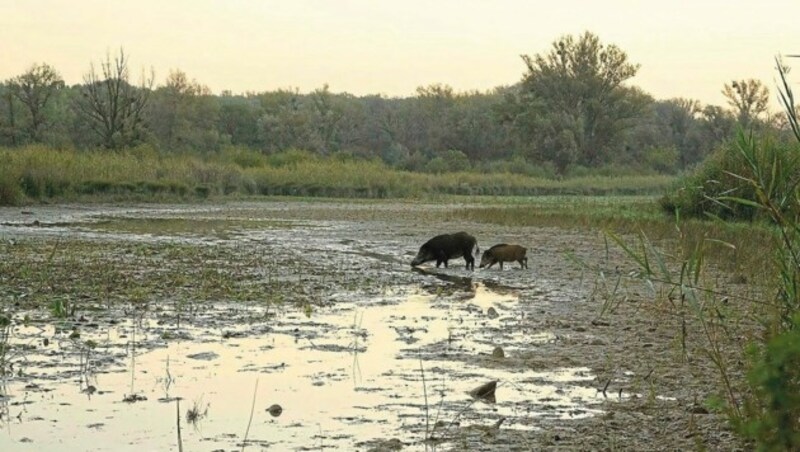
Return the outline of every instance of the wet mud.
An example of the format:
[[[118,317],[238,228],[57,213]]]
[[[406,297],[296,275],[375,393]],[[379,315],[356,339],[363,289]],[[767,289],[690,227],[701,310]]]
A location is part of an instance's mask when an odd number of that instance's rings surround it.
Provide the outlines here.
[[[73,301],[69,311],[56,316],[52,306],[29,302],[44,283],[20,278],[3,290],[3,313],[11,320],[2,336],[4,373],[0,395],[0,450],[180,450],[303,450],[431,450],[652,449],[657,440],[679,449],[700,443],[713,450],[739,447],[717,414],[687,412],[713,383],[671,367],[674,356],[674,331],[639,308],[648,294],[636,287],[614,316],[599,317],[603,301],[596,299],[592,276],[568,258],[568,254],[599,262],[609,258],[597,233],[549,228],[508,228],[439,220],[444,206],[400,203],[360,204],[272,202],[200,206],[67,206],[0,210],[0,254],[23,262],[50,259],[67,243],[77,243],[92,251],[76,258],[119,267],[129,260],[143,282],[172,268],[181,273],[202,267],[203,272],[159,283],[162,289],[117,293],[114,282],[96,292],[84,286],[50,289]],[[452,230],[469,230],[484,248],[502,240],[527,245],[530,270],[516,266],[466,271],[463,259],[452,260],[448,269],[426,265],[412,269],[408,262],[428,236]]]

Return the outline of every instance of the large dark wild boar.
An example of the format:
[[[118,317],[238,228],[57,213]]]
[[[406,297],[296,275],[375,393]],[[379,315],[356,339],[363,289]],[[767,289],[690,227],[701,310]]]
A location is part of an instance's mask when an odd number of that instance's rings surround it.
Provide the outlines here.
[[[429,261],[436,261],[437,269],[443,262],[446,269],[447,268],[449,259],[463,256],[466,262],[467,269],[474,269],[474,264],[475,258],[471,255],[474,247],[478,253],[480,251],[477,247],[477,242],[475,238],[466,232],[460,232],[452,234],[443,234],[434,237],[421,246],[418,253],[411,263],[413,267]]]
[[[515,261],[519,262],[522,268],[527,268],[527,262],[528,260],[526,256],[527,249],[519,245],[499,244],[493,246],[482,254],[480,265],[479,267],[483,268],[488,265],[487,269],[499,262],[500,266],[500,269],[503,269],[503,262],[511,262]]]

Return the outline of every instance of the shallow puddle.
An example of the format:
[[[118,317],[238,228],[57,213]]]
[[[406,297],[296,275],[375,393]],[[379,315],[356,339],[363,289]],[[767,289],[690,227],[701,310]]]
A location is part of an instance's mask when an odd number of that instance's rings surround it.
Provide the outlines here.
[[[257,309],[249,313],[250,322],[237,322],[235,329],[210,327],[197,322],[178,331],[152,321],[82,328],[80,340],[68,339],[69,331],[57,332],[53,326],[17,328],[13,341],[30,345],[20,370],[23,376],[7,383],[0,449],[16,448],[76,450],[177,450],[179,417],[181,440],[186,450],[210,450],[240,448],[246,434],[249,447],[271,445],[281,449],[355,448],[366,440],[397,438],[413,450],[424,450],[426,435],[444,439],[460,425],[490,425],[505,417],[503,428],[522,429],[536,428],[537,419],[586,417],[597,413],[603,400],[591,383],[594,378],[587,368],[529,369],[501,365],[504,359],[514,359],[514,350],[557,339],[546,332],[528,334],[516,326],[516,296],[512,293],[499,294],[479,285],[475,290],[446,297],[426,294],[391,294],[373,299],[350,301],[341,293],[331,309],[320,309],[309,318],[300,313],[289,313],[268,321]],[[495,404],[472,400],[467,391],[490,381],[498,381]],[[491,358],[494,345],[503,347],[506,358]],[[277,418],[266,410],[275,403],[283,407]],[[160,338],[184,334],[193,339],[164,341]],[[86,347],[87,341],[103,354],[105,362],[94,361],[101,355]]]

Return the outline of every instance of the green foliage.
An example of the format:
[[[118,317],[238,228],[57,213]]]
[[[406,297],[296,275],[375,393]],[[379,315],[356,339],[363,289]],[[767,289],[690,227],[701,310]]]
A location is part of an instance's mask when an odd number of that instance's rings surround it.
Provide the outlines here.
[[[0,146],[16,147],[38,142],[62,149],[93,149],[99,147],[121,150],[145,144],[164,154],[192,154],[204,158],[230,152],[229,147],[252,150],[253,154],[239,152],[238,164],[245,167],[262,165],[259,154],[270,155],[301,148],[316,156],[326,156],[346,152],[363,159],[379,158],[392,167],[415,171],[443,172],[492,167],[491,172],[510,172],[541,177],[569,174],[574,167],[615,169],[632,167],[645,173],[664,172],[673,174],[699,162],[727,136],[737,119],[726,109],[681,99],[657,101],[634,87],[624,85],[639,67],[628,62],[624,51],[612,45],[603,45],[592,33],[558,39],[550,53],[523,58],[529,69],[519,83],[482,92],[459,92],[443,83],[420,87],[413,97],[391,98],[380,95],[355,96],[331,91],[327,85],[304,94],[293,88],[268,92],[212,95],[209,89],[180,70],[172,70],[159,87],[151,74],[138,79],[124,52],[107,56],[85,74],[82,85],[63,86],[55,69],[43,64],[0,84]],[[680,155],[675,166],[663,158],[645,158],[651,149],[676,149]],[[525,165],[507,164],[511,160],[524,158]],[[458,150],[467,158],[453,158],[452,150]]]
[[[759,80],[751,79],[734,81],[729,84],[725,84],[722,92],[733,111],[739,123],[742,127],[747,128],[751,126],[763,116],[768,110],[769,92],[767,88]]]
[[[22,200],[22,193],[18,185],[11,179],[0,174],[0,205],[11,205],[11,206],[19,204]]]
[[[651,100],[636,89],[626,88],[623,83],[635,75],[639,66],[628,62],[627,55],[618,46],[602,44],[597,36],[587,32],[577,38],[567,35],[554,42],[551,50],[547,55],[522,56],[528,70],[523,78],[518,98],[513,100],[517,110],[513,114],[515,128],[522,138],[533,144],[533,152],[545,160],[553,162],[561,172],[574,163],[591,166],[608,162],[611,150],[618,143],[622,132]]]
[[[800,178],[800,143],[783,141],[768,137],[758,139],[740,133],[739,138],[719,149],[692,173],[681,179],[674,189],[660,200],[662,207],[669,212],[679,212],[683,216],[703,217],[710,216],[726,219],[752,220],[765,217],[762,203],[773,203],[782,214],[795,215],[800,214],[797,203],[793,201]]]
[[[650,148],[645,154],[644,167],[651,168],[658,172],[668,174],[674,174],[679,167],[679,163],[680,153],[678,149],[673,146],[671,147]]]
[[[20,119],[26,122],[24,129],[29,140],[34,143],[42,141],[44,130],[51,117],[48,110],[48,103],[60,89],[64,88],[64,82],[59,73],[52,67],[46,64],[34,64],[30,69],[9,81],[10,92],[25,108],[26,116]]]
[[[679,285],[668,270],[654,271],[643,258],[650,254],[661,255],[644,248],[639,255],[621,239],[616,240],[640,265],[644,279],[673,286],[670,301],[676,314],[684,316],[683,304],[685,299],[691,309],[691,320],[701,325],[706,341],[706,354],[719,376],[725,401],[724,410],[739,433],[753,442],[758,450],[800,450],[800,135],[796,135],[797,140],[787,142],[762,133],[756,137],[740,131],[735,140],[720,149],[695,172],[682,180],[677,190],[662,199],[661,205],[681,218],[687,215],[734,219],[764,219],[769,228],[768,241],[751,254],[764,254],[765,250],[773,250],[771,271],[766,272],[753,300],[743,299],[737,315],[754,321],[754,329],[746,332],[750,339],[747,355],[737,357],[735,344],[741,340],[740,324],[723,312],[732,313],[725,306],[721,309],[711,283],[700,278],[705,266],[705,242],[720,242],[705,235],[680,262]],[[732,102],[740,108],[739,121],[753,121],[765,94],[755,82],[746,87],[736,86],[728,89]],[[778,67],[783,84],[781,95],[791,130],[797,130],[796,109],[785,69],[779,62]],[[757,272],[757,266],[746,269],[749,275]],[[681,335],[686,336],[685,319]],[[746,370],[746,380],[738,376]],[[679,310],[674,300],[681,301]]]
[[[751,368],[748,373],[748,381],[754,391],[754,400],[749,405],[748,420],[739,426],[744,433],[758,444],[758,449],[766,451],[779,450],[800,450],[800,329],[795,328],[771,338],[762,350],[753,344],[749,355]],[[795,315],[793,323],[800,326],[800,315]]]
[[[303,163],[312,162],[317,160],[317,156],[308,151],[294,148],[286,151],[273,154],[268,157],[268,162],[271,167],[295,167],[299,164]]]

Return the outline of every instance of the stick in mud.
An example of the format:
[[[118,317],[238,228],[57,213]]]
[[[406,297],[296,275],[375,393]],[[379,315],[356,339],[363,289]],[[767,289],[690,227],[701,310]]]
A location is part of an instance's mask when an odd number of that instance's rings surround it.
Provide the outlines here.
[[[252,401],[250,414],[244,438],[242,444],[241,450],[244,451],[247,443],[247,439],[251,425],[253,417],[254,409],[255,404],[258,385],[258,378],[255,384],[254,393]]]
[[[425,378],[424,369],[422,364],[422,360],[421,355],[419,359],[420,361],[420,369],[422,377],[425,408],[426,433],[425,438],[427,440],[430,438],[429,433],[429,422],[428,403],[426,383]]]
[[[611,382],[611,379],[608,379],[605,385],[601,391],[605,399],[606,397],[607,399],[607,390]]]
[[[180,404],[180,398],[176,398],[177,405],[176,412],[177,432],[178,448],[179,452],[183,452],[183,447],[181,433],[181,425],[180,421],[181,417]]]

